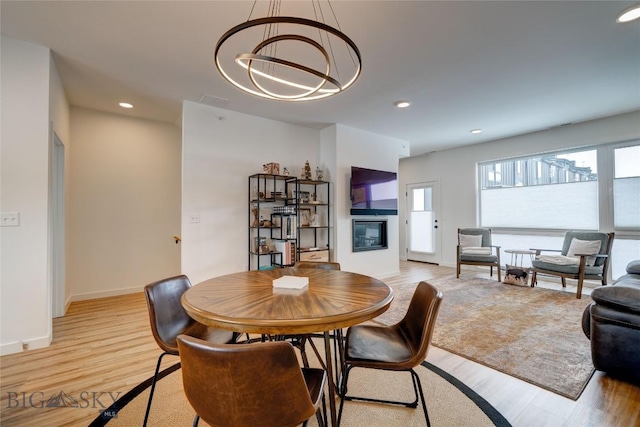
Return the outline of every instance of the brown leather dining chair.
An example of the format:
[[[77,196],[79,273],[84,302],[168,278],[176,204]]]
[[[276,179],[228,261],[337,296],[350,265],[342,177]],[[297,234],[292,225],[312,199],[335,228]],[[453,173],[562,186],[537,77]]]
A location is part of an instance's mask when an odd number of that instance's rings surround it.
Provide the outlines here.
[[[318,360],[322,361],[322,359],[317,348],[311,338],[312,336],[319,337],[316,333],[311,335],[297,336],[290,336],[285,338],[292,338],[294,346],[300,348],[305,366],[308,366],[308,360],[305,348],[306,342],[309,342]],[[299,261],[295,263],[295,268],[308,269],[337,270],[341,270],[341,266],[339,262],[319,261]],[[334,352],[335,366],[338,366],[338,357],[343,351],[343,335],[342,330],[336,330],[333,335],[334,339],[334,344],[336,351]],[[338,380],[338,373],[336,370],[336,383]]]
[[[338,262],[333,262],[311,261],[298,261],[295,265],[296,268],[316,268],[328,270],[339,270],[342,268]]]
[[[165,355],[178,355],[178,345],[176,340],[178,335],[183,334],[197,337],[210,342],[219,343],[233,343],[237,338],[238,334],[228,331],[209,327],[198,322],[188,316],[181,303],[181,296],[192,286],[186,275],[180,275],[152,283],[145,286],[144,291],[147,303],[151,329],[153,337],[163,353],[159,356],[154,374],[144,419],[143,426],[147,426],[153,396],[158,378],[162,360]]]
[[[326,409],[324,402],[324,389],[327,378],[324,370],[315,368],[300,368],[293,346],[283,341],[233,345],[215,344],[181,334],[177,340],[181,358],[184,393],[196,413],[193,425],[197,426],[200,419],[213,426],[259,426],[263,427],[296,426],[317,414],[319,425],[325,425]],[[321,405],[325,416],[320,415]]]
[[[415,408],[421,399],[427,426],[431,426],[428,414],[421,382],[414,368],[425,360],[430,344],[438,311],[443,297],[441,292],[431,284],[423,281],[418,284],[404,318],[397,323],[389,326],[367,325],[358,325],[348,328],[346,336],[345,367],[340,389],[341,401],[338,416],[338,425],[341,419],[344,400],[360,400],[380,403],[397,404]],[[410,371],[412,376],[415,398],[413,402],[401,402],[346,395],[348,391],[348,381],[350,372],[354,367],[385,370],[390,371]]]

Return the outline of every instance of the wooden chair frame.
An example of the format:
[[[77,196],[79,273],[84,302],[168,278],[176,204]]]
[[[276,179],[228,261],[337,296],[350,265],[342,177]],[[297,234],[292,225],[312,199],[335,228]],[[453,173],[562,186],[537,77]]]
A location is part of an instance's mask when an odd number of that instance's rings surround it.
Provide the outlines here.
[[[486,266],[490,266],[490,276],[493,277],[493,268],[496,267],[498,281],[501,282],[501,275],[500,246],[492,245],[481,245],[484,247],[488,247],[492,248],[492,253],[495,249],[495,255],[491,256],[498,256],[496,261],[466,260],[461,260],[462,250],[458,240],[456,259],[456,278],[459,278],[461,271],[461,265]],[[458,228],[458,237],[464,230],[473,231],[477,231],[472,233],[463,233],[461,234],[481,235],[482,232],[488,232],[490,239],[491,233],[491,229],[485,228]]]
[[[560,277],[563,288],[566,288],[566,279],[574,279],[578,281],[577,286],[576,298],[581,299],[584,280],[599,280],[603,286],[607,285],[607,279],[610,256],[615,233],[607,233],[607,241],[604,249],[604,253],[594,255],[588,254],[575,254],[581,258],[577,273],[571,273],[540,268],[532,267],[532,273],[531,288],[537,284],[537,273],[544,274]],[[604,260],[602,266],[602,274],[588,274],[586,271],[586,260],[590,257],[595,257]],[[541,255],[542,252],[549,252],[562,253],[562,250],[552,249],[543,249],[531,248],[536,252],[536,256]]]

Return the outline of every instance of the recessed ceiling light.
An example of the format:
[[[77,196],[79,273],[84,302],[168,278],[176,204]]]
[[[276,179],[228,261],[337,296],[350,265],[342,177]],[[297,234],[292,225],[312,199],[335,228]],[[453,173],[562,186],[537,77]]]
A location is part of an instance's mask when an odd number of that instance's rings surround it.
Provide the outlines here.
[[[406,108],[410,106],[411,104],[411,102],[410,101],[402,100],[401,101],[397,101],[393,104],[397,107],[400,108]]]
[[[121,102],[120,101],[119,106],[123,108],[129,108],[127,109],[133,108],[133,104],[125,102]]]
[[[482,133],[482,129],[474,129],[470,131],[470,133],[475,134],[477,134]]]
[[[621,13],[617,19],[617,22],[622,23],[629,22],[637,19],[640,18],[640,5],[637,5],[630,8]]]

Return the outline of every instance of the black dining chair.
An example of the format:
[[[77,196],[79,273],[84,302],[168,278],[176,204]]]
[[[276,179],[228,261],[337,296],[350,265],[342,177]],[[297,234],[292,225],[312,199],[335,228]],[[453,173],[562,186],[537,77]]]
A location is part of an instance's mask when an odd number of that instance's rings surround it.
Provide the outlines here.
[[[152,334],[157,344],[163,352],[158,359],[153,379],[144,419],[143,426],[147,425],[156,384],[162,360],[165,355],[179,355],[177,336],[181,334],[192,336],[214,343],[234,343],[239,335],[229,331],[209,327],[200,323],[189,317],[181,304],[181,296],[192,286],[186,275],[180,275],[152,283],[145,286],[144,291],[147,303]]]
[[[420,380],[414,368],[419,365],[425,360],[430,344],[437,316],[442,299],[442,293],[432,285],[426,282],[420,282],[414,293],[404,318],[397,323],[389,326],[367,325],[357,325],[348,328],[346,336],[345,353],[345,366],[339,391],[341,399],[338,417],[339,425],[345,400],[360,400],[380,403],[395,404],[416,408],[419,400],[421,400],[427,426],[431,426]],[[412,378],[415,397],[414,402],[402,402],[353,396],[348,395],[348,381],[351,370],[356,367],[392,371],[410,371]],[[384,383],[379,386],[384,387]]]

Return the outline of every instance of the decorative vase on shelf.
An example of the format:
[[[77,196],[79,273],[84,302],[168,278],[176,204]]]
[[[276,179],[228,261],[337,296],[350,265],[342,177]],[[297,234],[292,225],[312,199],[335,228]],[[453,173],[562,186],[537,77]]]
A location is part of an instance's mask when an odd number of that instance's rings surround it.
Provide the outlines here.
[[[316,167],[316,180],[318,181],[322,181],[323,179],[323,170],[318,167]]]
[[[302,178],[306,180],[311,180],[312,178],[311,172],[311,168],[309,164],[308,159],[305,163],[303,170],[303,174]]]

